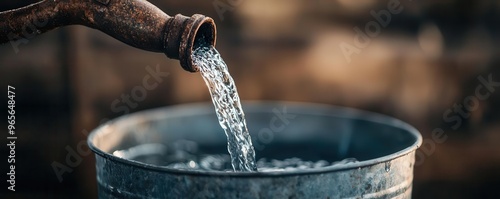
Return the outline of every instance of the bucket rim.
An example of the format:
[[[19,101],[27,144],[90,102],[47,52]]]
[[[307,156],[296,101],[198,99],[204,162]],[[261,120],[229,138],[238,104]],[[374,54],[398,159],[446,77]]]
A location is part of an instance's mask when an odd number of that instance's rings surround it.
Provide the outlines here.
[[[159,166],[119,157],[104,151],[95,146],[93,142],[94,137],[101,133],[106,127],[123,120],[144,115],[150,116],[157,114],[161,114],[167,111],[173,116],[199,114],[204,112],[198,111],[202,108],[212,107],[213,112],[213,104],[209,102],[188,103],[169,106],[140,111],[115,118],[99,126],[92,130],[87,139],[87,143],[90,149],[97,155],[114,162],[126,165],[133,166],[148,170],[175,175],[216,176],[241,177],[268,177],[306,175],[336,172],[346,170],[359,169],[391,161],[416,151],[422,145],[422,137],[418,130],[409,124],[393,117],[374,112],[347,107],[320,103],[289,101],[265,101],[261,100],[255,101],[241,101],[246,114],[252,110],[244,107],[250,106],[267,107],[271,108],[282,105],[299,107],[307,113],[318,115],[333,116],[350,119],[349,118],[388,125],[397,128],[402,129],[411,135],[415,140],[411,145],[394,153],[376,158],[353,163],[301,170],[285,171],[259,172],[232,172],[208,170],[187,170],[170,168],[163,166]],[[327,109],[334,110],[335,114],[318,114],[317,111]]]

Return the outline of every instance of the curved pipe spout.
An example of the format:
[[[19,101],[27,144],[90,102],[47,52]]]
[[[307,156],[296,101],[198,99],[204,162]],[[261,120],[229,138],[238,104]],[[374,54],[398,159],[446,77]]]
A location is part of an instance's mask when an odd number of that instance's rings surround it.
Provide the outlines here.
[[[179,14],[171,17],[152,4],[144,0],[46,0],[21,8],[0,12],[0,43],[5,43],[19,39],[26,35],[35,36],[56,28],[69,25],[82,25],[99,30],[131,46],[153,52],[163,52],[170,58],[179,60],[182,67],[187,71],[194,72],[198,70],[193,64],[191,57],[194,43],[198,37],[206,38],[207,42],[215,46],[216,36],[216,28],[213,19],[202,15],[196,14],[190,17],[184,16]]]

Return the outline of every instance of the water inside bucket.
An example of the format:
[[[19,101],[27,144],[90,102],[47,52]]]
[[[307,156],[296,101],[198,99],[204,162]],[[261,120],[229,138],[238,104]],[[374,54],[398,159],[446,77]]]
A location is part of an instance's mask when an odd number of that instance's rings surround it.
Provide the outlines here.
[[[212,171],[221,171],[232,172],[233,170],[231,162],[231,157],[227,154],[208,154],[201,151],[195,142],[186,140],[179,140],[170,145],[156,144],[144,144],[127,149],[114,151],[113,155],[123,158],[174,169]],[[293,171],[307,169],[320,168],[330,166],[338,166],[358,162],[355,158],[348,158],[338,161],[331,162],[324,160],[308,161],[295,157],[281,160],[275,159],[260,158],[256,163],[259,172]]]

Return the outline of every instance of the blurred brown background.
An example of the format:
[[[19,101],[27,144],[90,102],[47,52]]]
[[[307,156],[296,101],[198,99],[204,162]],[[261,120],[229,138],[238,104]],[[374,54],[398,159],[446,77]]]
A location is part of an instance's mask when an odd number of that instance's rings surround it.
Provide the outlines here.
[[[500,184],[500,87],[485,100],[478,100],[473,110],[460,117],[463,122],[458,128],[452,128],[455,123],[444,120],[442,115],[457,104],[463,104],[467,96],[475,96],[476,89],[482,82],[477,78],[492,75],[492,80],[500,82],[499,30],[500,14],[500,1],[461,1],[400,0],[402,12],[392,15],[389,25],[380,28],[380,34],[371,38],[369,45],[352,54],[350,64],[339,47],[343,43],[353,45],[356,34],[353,28],[365,29],[365,25],[376,19],[369,13],[388,9],[388,1],[363,0],[359,1],[339,0],[266,0],[150,1],[170,15],[181,13],[185,15],[200,13],[213,17],[218,27],[217,48],[227,63],[243,100],[286,100],[323,103],[353,107],[382,113],[397,117],[417,127],[426,139],[430,139],[433,128],[442,128],[448,137],[444,143],[436,144],[435,151],[425,157],[423,164],[416,167],[413,194],[414,198],[497,198]],[[51,165],[55,162],[65,164],[69,148],[77,150],[78,144],[86,141],[86,134],[103,121],[122,115],[123,111],[115,111],[111,106],[118,100],[118,106],[125,106],[130,112],[183,103],[209,101],[209,93],[200,75],[185,72],[176,60],[170,60],[163,54],[143,51],[126,45],[98,31],[80,26],[71,26],[57,29],[35,38],[30,38],[28,43],[20,45],[17,53],[10,44],[0,45],[0,81],[4,88],[11,84],[16,87],[16,122],[18,138],[16,151],[17,193],[12,196],[2,183],[1,198],[96,198],[95,170],[93,154],[79,155],[84,159],[69,173],[64,173],[60,183]],[[154,69],[157,65],[169,75],[161,80],[156,88],[148,91],[144,100],[136,100],[127,105],[121,100],[123,95],[131,95],[135,87],[140,87],[149,67]],[[0,10],[16,8],[37,0],[1,1]],[[3,158],[9,150],[5,146],[0,149]],[[6,128],[1,127],[1,135],[7,135]],[[227,11],[218,13],[215,5]],[[2,97],[0,102],[6,106],[6,98]],[[9,171],[2,166],[4,173]]]

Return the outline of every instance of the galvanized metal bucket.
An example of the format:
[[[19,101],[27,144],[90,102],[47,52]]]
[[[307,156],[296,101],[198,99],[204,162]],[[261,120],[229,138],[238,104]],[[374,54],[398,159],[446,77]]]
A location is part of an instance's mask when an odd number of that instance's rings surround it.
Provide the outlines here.
[[[243,105],[258,159],[262,157],[279,159],[298,157],[307,160],[321,160],[334,161],[352,157],[356,158],[360,162],[298,171],[258,172],[189,171],[169,168],[154,163],[159,161],[138,161],[117,157],[113,152],[127,149],[146,144],[157,144],[168,145],[182,139],[196,142],[200,148],[206,149],[213,153],[227,154],[227,141],[215,115],[212,104],[194,104],[175,106],[140,112],[121,117],[101,126],[92,132],[88,139],[89,146],[96,154],[96,163],[99,198],[336,198],[411,198],[415,151],[423,140],[417,130],[404,122],[383,115],[346,108],[314,104],[282,102],[250,102]],[[143,155],[147,155],[148,150],[142,150]],[[151,153],[158,152],[152,149]]]

